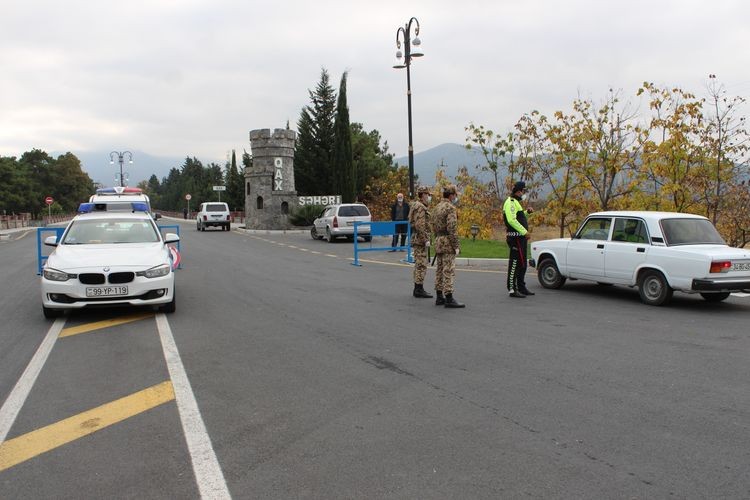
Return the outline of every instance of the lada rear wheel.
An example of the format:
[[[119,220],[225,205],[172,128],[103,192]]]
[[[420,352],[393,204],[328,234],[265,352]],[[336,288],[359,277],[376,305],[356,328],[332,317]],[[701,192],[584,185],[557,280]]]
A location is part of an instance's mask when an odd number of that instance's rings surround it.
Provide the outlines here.
[[[564,285],[566,278],[561,275],[553,258],[545,258],[539,265],[537,270],[539,283],[545,288],[552,289],[558,289]]]
[[[720,292],[718,293],[702,293],[700,294],[706,301],[711,302],[719,302],[724,300],[728,298],[731,292]]]
[[[640,297],[643,303],[650,305],[658,306],[663,305],[669,302],[673,294],[673,290],[669,285],[665,277],[661,272],[654,270],[647,270],[639,278],[638,286]]]

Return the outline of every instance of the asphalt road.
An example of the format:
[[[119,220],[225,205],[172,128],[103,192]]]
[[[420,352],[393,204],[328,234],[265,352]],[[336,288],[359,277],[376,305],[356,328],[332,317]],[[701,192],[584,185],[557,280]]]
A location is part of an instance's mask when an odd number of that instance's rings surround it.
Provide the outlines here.
[[[398,263],[403,253],[363,254],[363,267],[351,266],[352,244],[315,241],[305,234],[270,235],[215,231],[196,232],[192,223],[181,226],[183,267],[177,274],[177,313],[166,316],[227,488],[234,498],[750,498],[750,337],[747,326],[750,298],[734,296],[719,305],[677,293],[669,308],[642,305],[635,290],[574,282],[557,291],[540,289],[532,274],[527,281],[536,296],[511,300],[504,291],[505,274],[491,269],[458,271],[455,294],[468,308],[453,311],[411,297],[411,268]],[[170,399],[89,434],[2,468],[4,445],[83,412],[171,381],[154,318],[150,317],[58,338],[0,450],[0,498],[193,498],[201,494],[177,404]],[[7,397],[53,324],[42,318],[33,234],[0,243],[0,405]],[[117,308],[65,315],[65,329],[110,320],[126,320],[143,311]],[[426,289],[435,281],[430,269]]]

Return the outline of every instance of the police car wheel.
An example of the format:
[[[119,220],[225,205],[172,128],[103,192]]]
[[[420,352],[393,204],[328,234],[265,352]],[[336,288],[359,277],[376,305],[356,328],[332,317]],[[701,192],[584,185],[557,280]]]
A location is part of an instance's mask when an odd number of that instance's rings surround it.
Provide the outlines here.
[[[42,306],[43,312],[44,317],[47,319],[54,319],[62,315],[62,310],[55,309],[49,308]]]

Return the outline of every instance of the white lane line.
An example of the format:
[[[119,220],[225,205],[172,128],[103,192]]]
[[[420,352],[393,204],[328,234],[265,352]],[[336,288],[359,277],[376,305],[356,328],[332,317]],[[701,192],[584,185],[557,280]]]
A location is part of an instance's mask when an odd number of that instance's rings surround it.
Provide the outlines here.
[[[174,389],[177,405],[201,498],[206,499],[231,499],[223,473],[220,467],[205,426],[193,392],[178,351],[168,322],[164,313],[157,313],[156,321],[166,361]]]
[[[65,324],[65,317],[56,319],[21,376],[0,409],[0,443],[4,442],[17,416],[26,400],[56,341]]]

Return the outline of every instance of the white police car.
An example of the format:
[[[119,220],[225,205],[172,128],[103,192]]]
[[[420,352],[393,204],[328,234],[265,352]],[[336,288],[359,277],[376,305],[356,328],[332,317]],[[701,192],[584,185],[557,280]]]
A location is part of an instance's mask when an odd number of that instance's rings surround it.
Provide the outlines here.
[[[148,211],[148,206],[141,202],[132,202],[130,212],[97,211],[93,203],[82,203],[78,215],[71,221],[58,241],[55,235],[46,238],[43,244],[56,247],[47,259],[42,271],[41,292],[44,317],[54,318],[66,309],[76,309],[90,306],[141,305],[157,305],[162,312],[173,313],[176,307],[174,270],[179,263],[179,253],[167,244],[179,241],[178,234],[168,233],[163,237]]]
[[[95,194],[89,198],[89,202],[95,204],[95,210],[100,211],[113,211],[128,212],[132,211],[132,202],[143,202],[148,206],[147,210],[156,219],[160,218],[160,215],[151,212],[150,199],[140,188],[115,186],[117,187],[107,187],[97,189]]]

